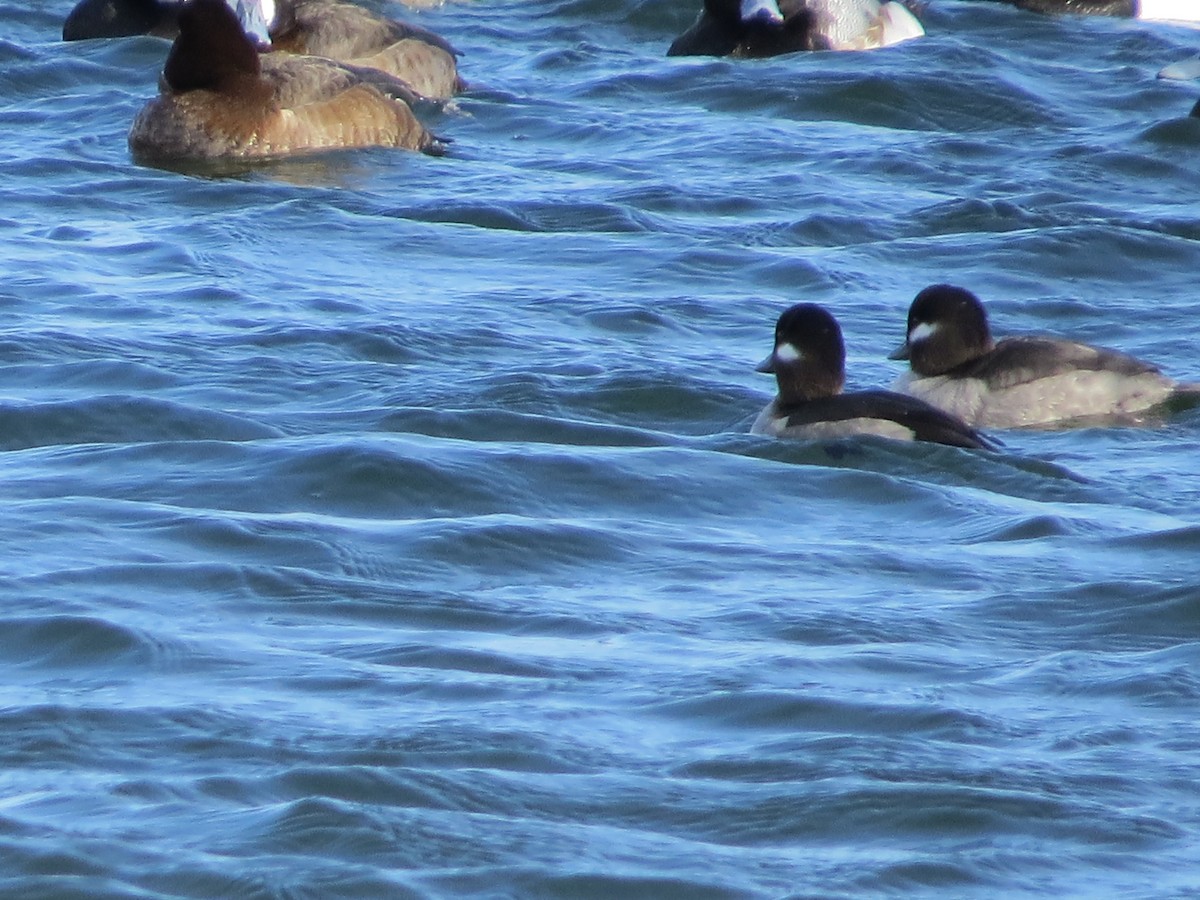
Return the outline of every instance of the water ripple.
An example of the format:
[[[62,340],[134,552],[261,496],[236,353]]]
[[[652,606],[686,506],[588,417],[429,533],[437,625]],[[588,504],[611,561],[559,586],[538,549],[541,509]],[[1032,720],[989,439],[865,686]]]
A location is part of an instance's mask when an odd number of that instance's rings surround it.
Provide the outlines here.
[[[829,305],[845,328],[852,388],[889,385],[909,299],[930,281],[959,281],[985,296],[996,332],[1048,331],[1126,349],[1194,381],[1193,300],[1199,262],[1195,88],[1154,78],[1164,64],[1195,54],[1194,30],[1104,17],[1041,17],[993,3],[929,3],[921,12],[928,37],[886,50],[750,60],[666,58],[668,43],[694,20],[699,0],[448,2],[384,10],[437,30],[459,47],[470,90],[429,121],[455,141],[445,159],[375,149],[186,174],[134,165],[125,141],[131,119],[155,90],[168,43],[151,38],[61,43],[63,8],[3,5],[0,288],[0,495],[3,773],[0,894],[25,897],[532,897],[1189,896],[1196,892],[1197,606],[1197,410],[1177,409],[1145,428],[1101,422],[1074,431],[1004,432],[998,453],[881,441],[779,442],[745,433],[774,386],[755,371],[781,309],[802,300]]]

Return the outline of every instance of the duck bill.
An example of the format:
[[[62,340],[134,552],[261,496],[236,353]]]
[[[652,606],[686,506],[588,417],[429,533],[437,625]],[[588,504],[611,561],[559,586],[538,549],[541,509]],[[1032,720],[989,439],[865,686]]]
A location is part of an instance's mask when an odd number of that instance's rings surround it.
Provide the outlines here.
[[[773,374],[775,371],[774,361],[775,362],[774,354],[772,353],[755,367],[755,371],[760,373]]]
[[[888,355],[887,359],[894,360],[910,360],[911,350],[909,343],[905,342]]]
[[[784,17],[779,8],[776,0],[740,0],[740,12],[741,20],[745,23],[754,23],[778,25],[783,23]]]

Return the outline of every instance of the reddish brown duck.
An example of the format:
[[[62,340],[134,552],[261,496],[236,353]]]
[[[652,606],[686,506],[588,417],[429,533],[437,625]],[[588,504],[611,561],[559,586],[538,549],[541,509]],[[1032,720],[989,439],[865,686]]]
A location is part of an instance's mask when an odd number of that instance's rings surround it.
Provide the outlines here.
[[[128,137],[133,154],[144,161],[207,161],[282,156],[325,149],[379,146],[412,149],[438,154],[444,146],[419,123],[410,105],[416,99],[405,82],[374,70],[356,68],[318,57],[259,53],[224,0],[190,0],[179,13],[179,34],[170,50],[160,81],[160,93],[137,114]]]

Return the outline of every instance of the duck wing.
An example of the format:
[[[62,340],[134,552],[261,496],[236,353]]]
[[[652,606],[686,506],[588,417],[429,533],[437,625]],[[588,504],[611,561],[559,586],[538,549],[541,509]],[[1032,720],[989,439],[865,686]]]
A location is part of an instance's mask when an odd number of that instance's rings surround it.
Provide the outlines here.
[[[917,398],[884,390],[866,390],[853,392],[786,405],[779,409],[779,414],[787,417],[787,427],[800,427],[822,422],[861,419],[889,420],[898,424],[912,432],[914,439],[973,449],[997,449],[999,445],[995,440],[968,426],[961,419],[940,410]]]
[[[1067,340],[1029,336],[1005,338],[998,342],[992,351],[953,370],[948,375],[981,379],[994,391],[1073,371],[1105,371],[1124,376],[1133,376],[1151,373],[1160,374],[1158,367],[1120,351]]]
[[[440,36],[424,28],[382,17],[367,9],[352,4],[327,0],[301,0],[297,4],[281,7],[280,22],[272,31],[273,48],[287,52],[324,57],[359,66],[375,68],[404,79],[422,96],[447,100],[464,87],[457,70],[457,50]]]
[[[361,70],[323,58],[274,54],[261,57],[263,80],[271,85],[276,113],[263,135],[281,146],[296,146],[306,141],[316,146],[339,147],[372,146],[399,146],[436,154],[444,150],[443,145],[420,124],[411,108],[420,98],[404,81],[375,70]]]

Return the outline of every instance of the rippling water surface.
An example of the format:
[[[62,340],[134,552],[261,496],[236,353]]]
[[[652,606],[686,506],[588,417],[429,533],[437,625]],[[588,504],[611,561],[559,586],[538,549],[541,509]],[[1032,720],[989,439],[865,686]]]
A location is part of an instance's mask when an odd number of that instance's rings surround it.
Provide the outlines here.
[[[885,51],[742,61],[664,58],[667,43],[694,18],[694,0],[455,0],[407,15],[454,41],[473,89],[429,123],[455,143],[445,159],[379,150],[288,161],[220,178],[134,166],[124,140],[132,115],[153,92],[167,44],[150,38],[64,44],[57,39],[69,2],[0,3],[0,310],[0,617],[0,893],[15,897],[344,897],[747,898],[875,895],[1188,897],[1200,890],[1200,410],[1148,427],[1005,433],[1000,454],[892,443],[784,444],[745,434],[774,385],[756,372],[780,309],[802,299],[829,305],[845,328],[853,386],[888,385],[909,299],[926,283],[951,279],[982,294],[999,330],[1065,332],[1152,358],[1174,377],[1199,379],[1200,120],[1185,117],[1200,89],[1154,80],[1158,68],[1196,52],[1198,32],[1112,20],[1044,19],[990,4],[933,0],[924,12],[928,38]]]

